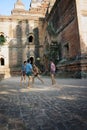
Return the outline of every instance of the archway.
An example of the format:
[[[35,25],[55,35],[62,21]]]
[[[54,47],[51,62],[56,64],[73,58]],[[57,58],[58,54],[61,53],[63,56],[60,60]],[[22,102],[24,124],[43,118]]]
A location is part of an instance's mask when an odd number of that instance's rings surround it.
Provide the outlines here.
[[[0,58],[0,65],[3,66],[4,66],[4,58]]]
[[[34,57],[30,57],[30,61],[33,66],[34,63]]]
[[[28,38],[28,42],[33,42],[33,36],[31,34]]]

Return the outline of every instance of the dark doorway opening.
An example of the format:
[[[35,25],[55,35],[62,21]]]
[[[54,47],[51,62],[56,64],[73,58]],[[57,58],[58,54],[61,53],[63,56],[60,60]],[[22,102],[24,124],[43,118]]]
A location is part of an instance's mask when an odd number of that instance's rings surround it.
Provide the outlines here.
[[[0,58],[0,63],[2,67],[4,64],[4,58]]]
[[[30,61],[33,66],[34,63],[34,58],[32,57],[30,57]]]
[[[33,36],[29,36],[28,38],[28,42],[32,42],[33,40]]]

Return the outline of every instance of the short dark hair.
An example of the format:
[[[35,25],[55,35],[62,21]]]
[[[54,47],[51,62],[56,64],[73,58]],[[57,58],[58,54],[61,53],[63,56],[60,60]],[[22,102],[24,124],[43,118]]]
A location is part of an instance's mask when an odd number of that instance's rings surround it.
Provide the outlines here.
[[[27,61],[24,61],[24,65],[26,62]]]
[[[50,60],[51,61],[53,61],[52,57]]]

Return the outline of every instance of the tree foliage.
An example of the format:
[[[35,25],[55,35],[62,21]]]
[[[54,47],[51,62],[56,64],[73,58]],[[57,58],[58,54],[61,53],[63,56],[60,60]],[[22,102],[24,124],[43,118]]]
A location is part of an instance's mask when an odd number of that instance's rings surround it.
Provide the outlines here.
[[[2,35],[0,35],[0,45],[3,45],[6,41],[5,37]]]

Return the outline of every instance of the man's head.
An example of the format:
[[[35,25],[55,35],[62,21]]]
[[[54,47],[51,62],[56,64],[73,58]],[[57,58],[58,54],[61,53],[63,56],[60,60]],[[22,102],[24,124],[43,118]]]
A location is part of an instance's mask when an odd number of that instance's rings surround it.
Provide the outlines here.
[[[28,59],[27,62],[28,63],[31,61]]]
[[[50,58],[50,62],[53,62],[52,58],[51,60]]]
[[[26,61],[24,61],[24,64],[26,64]]]
[[[36,66],[34,63],[33,67],[35,68]]]

